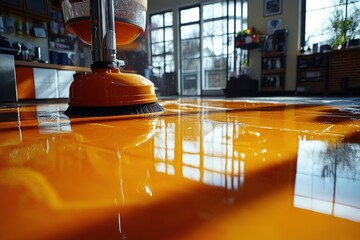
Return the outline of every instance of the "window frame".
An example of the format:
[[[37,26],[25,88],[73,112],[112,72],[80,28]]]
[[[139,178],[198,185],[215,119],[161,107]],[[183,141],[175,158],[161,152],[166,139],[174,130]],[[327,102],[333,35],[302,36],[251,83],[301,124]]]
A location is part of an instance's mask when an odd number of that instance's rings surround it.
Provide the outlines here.
[[[150,45],[149,43],[150,61],[152,67],[157,69],[159,70],[155,72],[159,75],[160,78],[164,73],[174,72],[176,71],[175,60],[175,47],[173,43],[173,46],[172,51],[166,51],[167,49],[167,43],[172,42],[174,43],[175,34],[174,33],[174,11],[172,10],[165,10],[163,11],[154,13],[149,15],[149,22],[150,24],[149,33]],[[162,15],[162,25],[159,27],[153,27],[153,24],[151,20],[153,16],[157,16],[155,15]],[[154,43],[152,33],[157,30],[162,30],[163,32],[162,40]],[[152,45],[155,44],[161,44],[161,42],[163,46],[163,50],[162,53],[158,54],[154,54]],[[154,62],[153,59],[157,57],[162,57],[163,59],[162,66],[154,66]],[[172,15],[172,24],[170,25],[166,25],[166,23],[165,18],[167,13],[171,13]],[[166,30],[171,28],[172,32],[172,41],[167,41],[166,38]],[[167,67],[171,61],[170,67],[174,71],[167,71]],[[172,60],[167,60],[167,55],[172,55]]]

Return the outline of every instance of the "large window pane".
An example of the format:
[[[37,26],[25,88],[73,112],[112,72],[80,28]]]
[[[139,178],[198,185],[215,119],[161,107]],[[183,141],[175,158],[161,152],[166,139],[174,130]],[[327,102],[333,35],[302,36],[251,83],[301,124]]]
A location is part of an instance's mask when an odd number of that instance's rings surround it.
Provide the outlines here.
[[[200,68],[200,61],[197,57],[196,59],[186,59],[182,61],[182,70],[185,71],[191,71],[198,72]]]
[[[226,0],[225,2],[221,2],[212,4],[204,5],[203,8],[203,16],[204,20],[209,19],[222,17],[227,15],[227,7]]]
[[[183,59],[190,58],[199,58],[200,56],[200,39],[193,39],[189,40],[182,40],[181,43],[181,51],[182,57]]]
[[[166,62],[165,67],[165,72],[175,72],[175,66],[174,61],[169,61],[171,62]]]
[[[156,43],[152,44],[152,54],[155,55],[159,55],[164,53],[164,43],[162,42],[158,43]]]
[[[165,30],[165,34],[164,39],[166,41],[173,41],[174,39],[173,32],[173,28],[171,27],[167,27],[163,30]]]
[[[210,70],[205,70],[205,74],[204,79],[205,79],[204,84],[204,89],[214,89],[225,88],[226,86],[226,76],[227,74],[225,69],[221,70],[213,69],[208,69]]]
[[[164,62],[164,57],[162,56],[155,56],[157,57],[152,57],[152,63],[154,67],[158,67],[162,65],[160,64]]]
[[[193,25],[189,25],[183,26],[181,28],[181,39],[195,38],[200,37],[200,28],[199,24],[191,24]]]
[[[182,78],[182,90],[184,95],[195,95],[199,94],[199,76],[198,71],[183,71]]]
[[[323,0],[315,0],[317,1],[311,0],[307,0],[306,3],[306,10],[308,11],[320,9],[327,8],[335,5],[335,1]]]
[[[163,27],[163,15],[161,14],[155,14],[157,15],[152,15],[150,18],[151,26],[152,28],[156,28]]]
[[[199,7],[193,7],[195,8],[184,9],[180,11],[180,20],[181,24],[193,22],[196,22],[200,20],[200,11]]]
[[[227,37],[226,35],[224,36],[219,36],[207,37],[203,39],[203,42],[204,56],[216,56],[224,54],[227,52]]]
[[[226,69],[226,56],[221,56],[219,57],[204,57],[203,62],[203,68],[206,69],[210,70],[213,69]]]
[[[169,62],[174,60],[174,55],[172,54],[166,54],[165,57],[166,61]]]
[[[165,53],[173,53],[174,51],[173,52],[174,48],[174,43],[172,42],[165,42]]]
[[[220,19],[222,20],[208,21],[203,23],[203,34],[204,36],[221,35],[226,33],[227,31],[227,19]]]
[[[355,8],[360,8],[360,0],[333,0],[335,1],[325,0],[313,1],[307,0],[306,3],[305,20],[306,18],[305,29],[304,44],[307,46],[311,46],[316,43],[325,44],[331,44],[335,33],[331,27],[331,23],[330,19],[332,19],[336,11],[340,12],[342,17],[349,16],[353,13]]]
[[[231,18],[233,19],[229,19],[228,29],[229,33],[234,33],[235,31],[235,19]],[[241,28],[238,28],[236,25],[236,29],[239,29]],[[239,22],[241,21],[236,21]]]
[[[164,25],[167,26],[172,26],[173,24],[173,13],[171,12],[166,12],[164,15]]]
[[[360,9],[360,0],[355,0],[351,1],[349,0],[348,11],[348,15],[354,14],[354,13],[356,9]]]
[[[151,35],[151,39],[152,43],[155,43],[163,41],[164,37],[164,33],[163,29],[158,29],[156,30],[152,30]]]

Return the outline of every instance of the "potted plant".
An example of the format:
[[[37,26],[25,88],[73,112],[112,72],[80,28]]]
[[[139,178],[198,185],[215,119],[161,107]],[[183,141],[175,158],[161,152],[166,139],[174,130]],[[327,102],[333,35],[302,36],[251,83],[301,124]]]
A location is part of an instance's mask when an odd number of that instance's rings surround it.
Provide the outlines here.
[[[335,10],[333,15],[330,20],[331,28],[334,34],[334,37],[332,41],[332,47],[336,49],[336,48],[340,48],[345,47],[348,42],[353,39],[356,35],[360,33],[359,25],[360,23],[360,9],[356,8],[354,8],[351,14],[348,14],[347,9],[345,12],[338,9]]]

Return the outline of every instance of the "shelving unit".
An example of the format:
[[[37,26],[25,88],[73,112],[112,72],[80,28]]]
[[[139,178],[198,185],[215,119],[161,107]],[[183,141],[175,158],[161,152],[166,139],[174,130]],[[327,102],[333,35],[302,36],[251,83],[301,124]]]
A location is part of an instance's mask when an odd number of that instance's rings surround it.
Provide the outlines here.
[[[261,83],[260,87],[262,92],[281,92],[285,90],[286,64],[286,44],[287,32],[286,28],[281,30],[277,30],[273,35],[269,36],[265,43],[262,54],[261,59]]]
[[[253,42],[249,43],[236,43],[235,47],[238,48],[245,50],[251,50],[255,49],[260,48],[260,43],[256,42]]]
[[[285,86],[286,60],[286,56],[285,52],[282,51],[278,52],[264,52],[262,55],[261,88],[262,91],[283,91]]]
[[[296,90],[297,94],[326,94],[328,90],[328,85],[329,57],[329,53],[314,53],[316,54],[302,55],[297,56],[297,85]]]
[[[49,47],[50,63],[67,65],[69,64],[68,59],[70,55],[75,54],[74,44],[77,40],[76,36],[66,31],[63,17],[62,12],[60,5],[56,4],[51,4],[51,19],[49,23],[49,32],[48,36],[49,42]]]

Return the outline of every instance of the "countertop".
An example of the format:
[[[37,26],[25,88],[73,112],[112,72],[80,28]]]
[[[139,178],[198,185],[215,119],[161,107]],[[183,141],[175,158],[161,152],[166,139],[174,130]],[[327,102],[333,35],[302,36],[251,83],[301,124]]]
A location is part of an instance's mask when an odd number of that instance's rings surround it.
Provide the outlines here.
[[[79,72],[89,72],[91,71],[90,68],[77,66],[65,65],[52,64],[46,63],[42,63],[31,61],[26,61],[16,60],[15,63],[16,66],[26,67],[45,68],[51,69],[66,70],[73,70]]]

